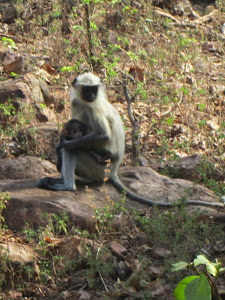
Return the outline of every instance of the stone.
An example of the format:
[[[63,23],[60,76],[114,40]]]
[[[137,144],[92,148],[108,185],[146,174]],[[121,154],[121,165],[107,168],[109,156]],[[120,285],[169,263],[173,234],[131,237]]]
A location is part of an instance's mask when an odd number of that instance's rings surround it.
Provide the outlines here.
[[[6,73],[10,73],[12,72],[17,73],[21,73],[22,70],[24,65],[23,62],[23,57],[17,55],[11,51],[8,51],[5,56],[2,62],[3,68],[4,66],[4,70]]]
[[[23,106],[23,112],[26,112],[26,109],[34,109],[34,117],[32,120],[33,123],[38,121],[41,122],[56,121],[57,119],[55,112],[54,107],[57,107],[57,111],[62,110],[64,106],[60,104],[58,100],[52,95],[50,89],[48,89],[48,85],[43,81],[39,78],[38,80],[33,74],[27,74],[22,77],[3,81],[0,86],[0,104],[6,103],[9,99],[15,108],[17,110]]]
[[[9,179],[24,179],[39,178],[42,176],[48,176],[53,173],[57,172],[55,165],[54,165],[48,161],[44,160],[40,158],[29,156],[20,156],[20,157],[13,159],[6,160],[2,160],[0,166],[0,180]]]
[[[57,125],[50,123],[42,123],[35,126],[30,126],[23,129],[19,131],[17,135],[13,139],[20,147],[21,151],[25,154],[31,154],[36,156],[43,157],[51,162],[56,164],[57,159],[56,152],[56,146],[59,141],[59,129]]]
[[[7,4],[4,9],[5,10],[1,11],[1,22],[4,23],[10,24],[14,22],[16,15],[16,11],[13,5],[11,4]]]
[[[166,162],[163,168],[166,168],[169,173],[169,174],[173,176],[173,178],[180,178],[189,180],[194,181],[203,179],[200,171],[201,165],[204,169],[204,164],[209,164],[209,162],[205,160],[202,156],[198,154],[194,154],[194,155],[183,157],[178,160],[179,161],[170,162]],[[205,174],[207,178],[212,178],[218,181],[224,180],[224,175],[222,171],[217,168],[215,164],[211,164],[212,167],[205,170]],[[220,164],[221,166],[222,162],[221,160]]]
[[[60,214],[65,211],[70,220],[70,226],[77,226],[78,228],[95,231],[95,208],[100,209],[109,204],[109,199],[113,202],[121,201],[121,196],[115,188],[115,187],[108,183],[102,184],[89,184],[88,188],[77,184],[77,192],[65,191],[50,191],[37,188],[38,175],[36,169],[29,179],[23,179],[11,180],[13,179],[0,180],[0,192],[9,192],[10,201],[7,201],[6,207],[3,211],[3,215],[9,228],[13,230],[23,230],[27,222],[31,228],[36,229],[47,224],[48,219],[43,219],[43,214]],[[171,179],[158,173],[147,167],[135,167],[136,176],[128,177],[134,171],[134,167],[120,167],[120,177],[127,187],[142,196],[149,197],[157,203],[163,202],[170,203],[177,201],[184,197],[188,200],[220,202],[219,198],[212,192],[206,188],[189,181],[180,179]],[[149,209],[149,206],[137,202],[126,198],[123,206],[139,209]],[[29,177],[23,172],[29,172],[29,166],[18,165],[18,169],[22,168],[24,169],[16,172],[24,178]],[[217,215],[216,209],[204,207],[204,212]],[[46,173],[45,167],[41,165],[39,160],[38,162],[42,170],[37,171],[42,178]],[[192,208],[198,209],[202,206],[192,206]],[[59,176],[58,172],[52,176]]]

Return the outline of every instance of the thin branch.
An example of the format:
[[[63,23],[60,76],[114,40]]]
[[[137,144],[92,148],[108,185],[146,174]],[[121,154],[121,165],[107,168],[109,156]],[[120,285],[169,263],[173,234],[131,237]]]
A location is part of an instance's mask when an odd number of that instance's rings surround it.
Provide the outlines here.
[[[98,273],[102,282],[103,285],[107,293],[109,293],[109,289],[108,289],[102,276],[99,267],[98,269]],[[98,261],[99,255],[99,253],[102,247],[103,243],[101,243],[97,250],[96,258]]]
[[[125,97],[125,98],[127,102],[128,115],[131,123],[134,128],[136,125],[136,121],[133,115],[132,108],[132,101],[129,95],[128,90],[128,89],[125,82],[123,84],[123,89]]]
[[[127,86],[127,82],[126,77],[123,82],[123,89],[126,101],[127,101],[127,106],[128,114],[132,127],[132,149],[135,159],[135,161],[138,161],[139,153],[139,122],[137,118],[133,115],[132,104],[135,98],[135,94],[131,97],[130,98]]]
[[[109,290],[106,285],[103,278],[99,269],[98,268],[98,272],[103,285],[107,293],[109,293]]]
[[[89,47],[89,55],[91,67],[93,67],[93,55],[94,57],[92,44],[91,27],[90,21],[89,4],[87,3],[84,5],[85,9],[86,25],[87,31],[87,35]]]

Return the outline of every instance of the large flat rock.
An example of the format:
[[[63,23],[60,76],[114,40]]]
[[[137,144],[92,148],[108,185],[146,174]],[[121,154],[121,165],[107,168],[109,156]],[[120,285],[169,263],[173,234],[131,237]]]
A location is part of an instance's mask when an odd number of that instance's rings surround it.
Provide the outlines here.
[[[95,209],[104,207],[107,204],[121,200],[121,195],[111,184],[107,183],[104,185],[93,184],[86,187],[79,184],[76,192],[64,191],[50,191],[37,188],[37,178],[34,179],[20,179],[14,180],[10,179],[0,180],[0,192],[9,191],[10,199],[7,204],[7,208],[3,212],[7,224],[11,229],[22,230],[27,221],[33,229],[45,224],[46,220],[42,216],[47,213],[48,214],[54,213],[59,214],[65,210],[73,223],[81,228],[93,229]],[[165,202],[170,203],[177,201],[183,198],[190,200],[214,202],[220,203],[220,199],[215,194],[205,187],[183,179],[171,179],[165,176],[159,174],[150,168],[146,167],[121,167],[120,172],[120,177],[127,187],[139,194],[159,203]],[[149,209],[149,207],[126,198],[124,206],[129,207],[133,207],[144,210]],[[203,209],[213,214],[217,213],[216,209],[197,206],[197,208]]]

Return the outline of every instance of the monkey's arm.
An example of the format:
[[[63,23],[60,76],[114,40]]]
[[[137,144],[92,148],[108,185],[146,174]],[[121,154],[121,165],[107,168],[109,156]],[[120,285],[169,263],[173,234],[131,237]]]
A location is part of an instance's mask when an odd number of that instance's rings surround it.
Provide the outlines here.
[[[62,136],[60,140],[60,145],[68,151],[73,151],[79,148],[89,149],[91,146],[91,144],[97,141],[102,141],[107,140],[109,139],[108,135],[104,133],[92,132],[82,137],[75,139],[71,140],[67,140]]]

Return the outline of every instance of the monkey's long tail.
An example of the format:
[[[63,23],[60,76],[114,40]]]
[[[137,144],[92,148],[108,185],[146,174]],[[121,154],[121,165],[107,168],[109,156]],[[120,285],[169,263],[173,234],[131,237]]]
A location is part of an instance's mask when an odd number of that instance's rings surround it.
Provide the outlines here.
[[[205,206],[220,207],[224,207],[224,204],[222,203],[217,202],[197,201],[186,201],[170,203],[158,203],[149,199],[143,197],[129,190],[122,182],[117,175],[113,175],[109,180],[116,188],[119,192],[124,193],[131,199],[140,203],[147,204],[148,206],[152,206],[154,205],[158,207],[170,207],[188,205],[198,205]]]

